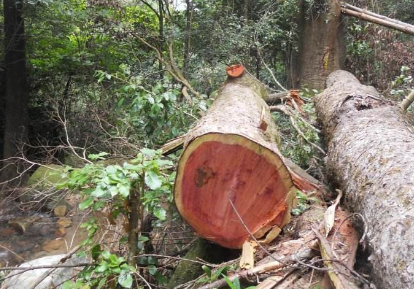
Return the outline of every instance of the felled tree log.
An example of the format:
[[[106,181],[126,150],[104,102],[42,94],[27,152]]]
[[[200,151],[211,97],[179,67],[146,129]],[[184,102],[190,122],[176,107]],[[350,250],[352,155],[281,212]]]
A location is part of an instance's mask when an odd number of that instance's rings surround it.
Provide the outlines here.
[[[196,231],[202,237],[229,248],[240,248],[249,235],[244,225],[253,233],[266,226],[271,225],[282,227],[290,220],[290,209],[295,196],[291,176],[283,161],[278,148],[278,134],[268,107],[264,100],[266,96],[266,89],[253,77],[246,72],[242,76],[228,79],[220,91],[213,105],[192,131],[185,136],[184,151],[179,162],[174,192],[176,205],[181,215]],[[239,213],[242,221],[238,217],[235,210]]]
[[[367,230],[367,239],[371,254],[369,258],[373,265],[375,281],[379,288],[411,288],[414,282],[414,136],[411,125],[406,120],[399,107],[381,97],[373,87],[361,85],[353,75],[344,71],[336,71],[328,77],[326,90],[315,97],[316,111],[323,124],[328,146],[327,163],[328,171],[332,172],[345,194],[347,203],[353,210],[362,214]]]

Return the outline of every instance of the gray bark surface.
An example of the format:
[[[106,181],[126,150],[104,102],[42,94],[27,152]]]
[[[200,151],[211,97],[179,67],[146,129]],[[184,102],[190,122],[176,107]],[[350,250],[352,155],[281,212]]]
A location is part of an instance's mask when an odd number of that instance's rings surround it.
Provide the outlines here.
[[[403,115],[399,107],[381,97],[373,87],[364,86],[351,74],[345,71],[336,71],[328,77],[326,90],[315,97],[316,112],[323,124],[328,147],[327,170],[332,172],[345,194],[345,201],[353,210],[362,214],[366,222],[368,243],[371,254],[369,258],[373,265],[374,280],[379,288],[413,288],[414,280],[414,144],[413,128]]]

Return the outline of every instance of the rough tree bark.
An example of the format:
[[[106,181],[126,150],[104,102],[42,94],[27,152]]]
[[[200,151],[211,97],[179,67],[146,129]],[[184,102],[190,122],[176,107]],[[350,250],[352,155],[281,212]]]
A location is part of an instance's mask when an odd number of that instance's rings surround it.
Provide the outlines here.
[[[4,106],[5,104],[4,115],[5,124],[4,131],[3,158],[6,159],[14,157],[20,152],[23,143],[27,142],[28,118],[28,92],[26,74],[25,42],[24,21],[22,17],[23,1],[4,0],[5,53],[5,88],[6,86]],[[9,162],[3,169],[0,176],[0,182],[10,180],[18,176],[18,167]]]
[[[345,47],[343,39],[341,16],[341,8],[338,0],[327,1],[325,0],[315,0],[310,8],[307,1],[301,0],[300,13],[298,16],[299,33],[298,34],[299,50],[297,54],[294,50],[290,65],[289,77],[291,78],[289,82],[292,87],[297,88],[302,86],[306,86],[310,88],[323,89],[326,77],[332,72],[342,68],[344,63],[344,55]]]
[[[319,117],[323,124],[328,146],[327,170],[331,171],[345,193],[347,203],[353,210],[362,214],[367,228],[367,239],[371,254],[369,258],[373,265],[375,281],[380,288],[411,288],[414,283],[414,161],[414,137],[412,126],[407,121],[400,108],[389,101],[383,99],[373,87],[361,85],[353,75],[344,71],[336,71],[329,76],[326,90],[315,98],[316,109]]]
[[[291,208],[294,197],[293,183],[290,174],[279,153],[277,142],[277,131],[268,107],[265,102],[266,90],[254,77],[245,72],[241,77],[228,79],[220,91],[218,97],[204,118],[186,135],[183,154],[179,162],[174,194],[178,210],[200,236],[229,248],[240,248],[249,235],[232,207],[231,201],[249,230],[254,233],[265,226],[270,225],[281,227],[289,221]]]

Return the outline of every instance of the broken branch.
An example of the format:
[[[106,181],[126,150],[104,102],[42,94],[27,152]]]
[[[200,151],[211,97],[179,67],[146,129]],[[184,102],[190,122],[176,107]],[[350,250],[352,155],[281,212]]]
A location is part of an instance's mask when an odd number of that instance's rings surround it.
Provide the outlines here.
[[[345,14],[364,20],[390,28],[409,34],[414,35],[414,25],[413,25],[400,21],[381,15],[370,12],[364,9],[359,8],[342,2],[341,12]]]

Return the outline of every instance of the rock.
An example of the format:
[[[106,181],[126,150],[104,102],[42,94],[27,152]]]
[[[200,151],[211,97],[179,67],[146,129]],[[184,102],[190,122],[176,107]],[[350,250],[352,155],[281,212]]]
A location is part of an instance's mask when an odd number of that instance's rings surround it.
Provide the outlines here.
[[[4,238],[3,239],[11,237],[12,235],[16,233],[16,231],[10,228],[0,228],[0,238]]]
[[[48,241],[47,242],[43,244],[42,249],[45,251],[50,252],[54,252],[56,251],[65,249],[65,244],[64,239],[56,239]]]
[[[54,214],[59,217],[64,217],[66,214],[68,209],[66,205],[60,205],[54,208]]]
[[[21,233],[23,233],[35,222],[41,218],[38,216],[32,216],[30,217],[25,217],[19,218],[12,220],[8,221],[9,226],[10,226]]]
[[[63,191],[58,194],[57,193],[57,198],[51,198],[46,205],[46,208],[51,211],[52,211],[56,210],[54,209],[60,206],[64,206],[66,207],[66,211],[65,214],[68,214],[66,213],[74,207],[71,205],[64,199],[69,196],[65,196],[65,192]]]
[[[16,253],[14,254],[9,251],[4,250],[0,250],[0,268],[2,267],[13,266],[19,264],[19,260],[21,262],[22,259],[20,255],[16,254]]]
[[[84,166],[85,164],[83,160],[73,154],[68,154],[64,156],[63,162],[64,164],[72,167],[76,167],[79,168]]]
[[[66,229],[64,227],[60,227],[55,233],[55,237],[57,238],[64,237],[66,234]]]
[[[28,186],[36,187],[37,189],[44,188],[42,189],[52,188],[61,183],[67,180],[68,178],[67,174],[64,173],[64,167],[59,165],[55,165],[51,164],[46,166],[40,166],[29,178],[26,184]]]
[[[11,289],[32,288],[46,272],[47,272],[51,269],[37,269],[28,271],[21,274],[17,274],[23,271],[11,271],[9,275],[17,275],[7,279],[6,279],[2,285],[1,289]],[[83,267],[69,267],[67,268],[57,268],[40,283],[34,289],[62,288],[63,283],[77,274]],[[19,268],[41,266],[50,266],[57,265],[64,256],[66,255],[63,254],[59,255],[49,256],[27,262],[20,265]],[[86,258],[73,257],[65,261],[65,265],[73,265],[87,262]]]
[[[69,219],[65,217],[61,217],[63,218],[59,218],[59,220],[57,222],[58,226],[61,227],[66,228],[71,226],[72,225],[72,221]]]
[[[29,236],[53,236],[57,228],[57,226],[52,218],[42,218],[36,222],[27,230],[26,235]]]

